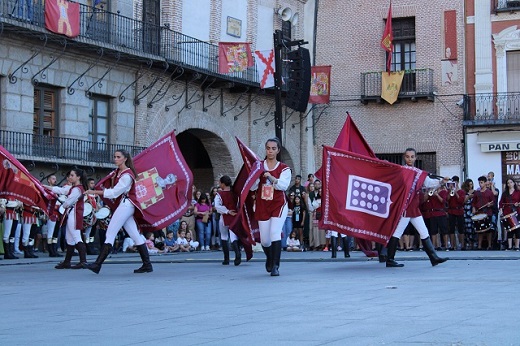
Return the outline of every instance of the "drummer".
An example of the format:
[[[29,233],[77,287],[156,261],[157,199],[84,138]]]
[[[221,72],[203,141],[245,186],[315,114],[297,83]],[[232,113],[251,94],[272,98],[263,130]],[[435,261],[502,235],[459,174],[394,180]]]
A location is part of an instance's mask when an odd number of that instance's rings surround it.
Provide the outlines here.
[[[493,206],[495,202],[495,196],[493,192],[489,188],[488,190],[487,177],[485,176],[480,176],[478,179],[480,190],[475,190],[472,203],[472,210],[474,215],[479,214],[486,214],[489,220],[490,224],[490,228],[486,231],[478,233],[478,249],[482,251],[482,245],[485,235],[487,242],[487,250],[492,250],[492,241],[494,230],[494,224],[492,219],[493,215]]]
[[[90,194],[85,195],[86,198],[84,203],[92,205],[92,211],[91,224],[85,224],[84,235],[85,243],[88,255],[97,255],[97,251],[93,248],[93,244],[95,237],[98,222],[96,219],[95,214],[101,207],[100,200],[99,196]],[[89,190],[93,190],[95,186],[95,179],[91,178],[87,178],[87,185]]]
[[[507,235],[507,242],[508,246],[506,250],[512,250],[519,251],[520,237],[520,225],[515,225],[516,229],[511,229],[513,225],[508,224],[507,216],[512,220],[518,221],[518,211],[520,211],[520,191],[515,183],[513,179],[509,178],[506,181],[506,186],[504,191],[500,200],[500,209],[502,216],[501,221],[504,220],[504,224],[507,226],[502,228]],[[515,244],[513,249],[512,246],[513,236],[515,239]]]

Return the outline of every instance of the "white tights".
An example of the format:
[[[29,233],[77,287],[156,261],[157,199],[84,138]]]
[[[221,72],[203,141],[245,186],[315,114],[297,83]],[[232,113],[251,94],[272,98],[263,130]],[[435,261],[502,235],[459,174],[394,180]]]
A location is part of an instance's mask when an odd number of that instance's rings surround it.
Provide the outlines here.
[[[280,217],[272,217],[268,220],[264,221],[258,221],[259,225],[260,237],[262,246],[267,247],[271,246],[272,242],[281,240],[281,235],[283,228],[288,212],[288,207],[287,202],[283,209]]]

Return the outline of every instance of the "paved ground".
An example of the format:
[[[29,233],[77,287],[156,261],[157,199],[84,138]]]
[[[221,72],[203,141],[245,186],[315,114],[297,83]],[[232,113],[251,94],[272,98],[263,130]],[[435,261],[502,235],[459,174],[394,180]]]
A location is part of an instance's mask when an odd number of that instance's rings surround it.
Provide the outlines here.
[[[55,270],[56,259],[44,257],[33,260],[0,261],[0,283],[3,316],[0,325],[0,345],[84,345],[88,344],[117,345],[156,344],[189,345],[491,345],[520,345],[518,304],[520,253],[499,251],[451,252],[443,253],[453,259],[436,267],[431,267],[423,252],[399,252],[396,258],[406,264],[404,268],[387,268],[355,251],[350,259],[330,259],[330,252],[282,253],[281,277],[271,277],[265,272],[262,254],[256,252],[254,259],[237,267],[220,265],[222,253],[210,252],[153,256],[154,272],[149,274],[133,274],[132,270],[140,265],[136,254],[117,254],[108,259],[99,276],[87,270]]]

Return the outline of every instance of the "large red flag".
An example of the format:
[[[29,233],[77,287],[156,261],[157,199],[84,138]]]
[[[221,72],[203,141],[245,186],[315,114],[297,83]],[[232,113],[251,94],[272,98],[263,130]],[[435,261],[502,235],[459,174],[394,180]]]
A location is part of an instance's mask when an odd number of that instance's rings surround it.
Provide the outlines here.
[[[0,169],[0,198],[4,198],[10,200],[17,200],[28,206],[35,206],[39,208],[48,215],[50,210],[54,210],[54,206],[57,197],[53,192],[43,187],[41,183],[29,173],[25,167],[0,144],[0,159],[2,162]]]
[[[251,187],[264,171],[260,158],[236,136],[237,143],[244,163],[233,185],[233,191],[238,198],[238,204],[237,209],[238,217],[236,217],[230,227],[241,240],[244,246],[248,261],[252,256],[252,247],[259,238],[259,232],[258,223],[254,216],[253,206],[254,202],[253,196],[250,192]]]
[[[224,42],[219,42],[219,53],[218,57],[219,67],[219,73],[225,74],[228,73],[241,72],[254,65],[254,63],[250,47],[250,43]]]
[[[135,189],[138,200],[135,216],[137,222],[142,231],[150,231],[159,230],[171,224],[182,216],[191,203],[191,194],[193,182],[192,173],[184,159],[177,143],[174,132],[172,131],[139,154],[134,159],[134,165],[138,174],[135,184]],[[111,188],[111,179],[115,172],[115,170],[96,184],[97,188],[102,187]],[[109,199],[102,199],[113,210],[114,206],[113,201]]]
[[[71,2],[66,0],[45,0],[45,27],[50,31],[58,34],[62,34],[68,37],[74,38],[80,34],[80,3]]]
[[[392,6],[390,0],[390,4],[388,12],[387,17],[385,28],[381,42],[381,47],[388,53],[387,65],[386,69],[388,73],[390,73],[391,67],[392,56],[393,48],[393,43],[392,20]]]
[[[314,104],[326,104],[330,103],[330,86],[331,66],[311,66],[311,87],[309,97],[309,103]]]
[[[428,173],[414,167],[402,166],[350,152],[325,146],[323,150],[323,165],[324,175],[323,184],[322,207],[323,215],[320,221],[320,227],[326,229],[332,229],[341,233],[381,243],[386,244],[392,235],[400,219],[405,208],[416,189],[421,187]]]

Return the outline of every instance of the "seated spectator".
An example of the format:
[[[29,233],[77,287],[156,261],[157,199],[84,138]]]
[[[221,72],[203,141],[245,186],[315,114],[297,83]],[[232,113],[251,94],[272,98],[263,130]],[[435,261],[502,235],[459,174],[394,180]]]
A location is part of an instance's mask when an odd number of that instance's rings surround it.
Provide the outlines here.
[[[195,241],[192,240],[192,236],[191,231],[188,231],[186,234],[186,239],[188,242],[190,246],[190,251],[194,251],[198,248],[199,244],[199,242]]]
[[[127,234],[123,241],[122,251],[124,252],[133,253],[137,252],[137,247],[136,249],[135,243],[132,238],[130,238]],[[142,234],[140,234],[140,238],[141,236],[146,242],[146,240]]]
[[[295,231],[292,231],[290,234],[289,239],[287,239],[287,251],[290,252],[297,252],[301,251],[300,245],[300,241],[298,239]]]
[[[165,250],[167,250],[167,252],[176,252],[180,251],[180,247],[178,243],[177,245],[173,236],[174,235],[172,231],[167,231],[166,238],[164,241]]]
[[[154,238],[154,234],[151,232],[147,232],[146,235],[146,239],[145,243],[149,253],[151,254],[166,253],[169,251],[167,250],[161,250],[156,247],[155,248]]]
[[[179,245],[179,251],[182,252],[190,252],[190,245],[186,238],[186,231],[181,228],[178,232],[178,237],[175,243]]]

